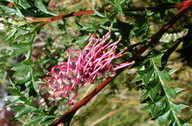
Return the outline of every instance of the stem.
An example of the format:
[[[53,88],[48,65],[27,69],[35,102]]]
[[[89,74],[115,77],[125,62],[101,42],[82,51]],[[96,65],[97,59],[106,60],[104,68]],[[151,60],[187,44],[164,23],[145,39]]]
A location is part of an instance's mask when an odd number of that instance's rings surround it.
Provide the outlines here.
[[[114,79],[123,71],[124,71],[126,67],[124,68],[120,68],[122,69],[117,70],[116,75],[114,77],[110,77],[105,80],[99,85],[90,93],[76,104],[67,112],[51,124],[49,125],[52,126],[56,126],[61,123],[65,124],[67,123],[68,125],[70,121],[77,110],[88,103],[91,99],[105,87]],[[158,42],[161,37],[176,21],[181,18],[184,13],[192,7],[192,0],[186,4],[182,4],[184,5],[172,19],[164,26],[154,35],[149,39],[149,43],[148,44],[141,47],[136,54],[132,56],[129,60],[129,62],[136,61],[139,56],[141,56],[142,53],[150,47],[151,47]]]
[[[63,14],[59,16],[49,17],[36,18],[34,17],[25,17],[29,20],[24,21],[27,23],[39,22],[43,22],[43,24],[47,24],[51,22],[66,18],[74,16],[86,15],[95,14],[94,10],[85,10],[87,11],[72,12],[67,14]],[[123,10],[125,11],[147,11],[145,10],[157,11],[169,9],[174,8],[179,8],[183,7],[183,4],[178,4],[176,5],[163,6],[155,7],[147,7],[131,8]],[[99,10],[99,12],[111,12],[114,10],[112,9],[108,9],[104,10]],[[22,20],[21,23],[24,23]]]

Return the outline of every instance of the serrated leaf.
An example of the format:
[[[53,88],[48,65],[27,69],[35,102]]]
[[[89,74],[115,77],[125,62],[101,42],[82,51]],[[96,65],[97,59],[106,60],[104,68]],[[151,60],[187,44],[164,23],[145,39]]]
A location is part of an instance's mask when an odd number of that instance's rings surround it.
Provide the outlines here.
[[[151,104],[148,105],[143,107],[139,110],[149,110],[151,108]]]
[[[163,55],[164,54],[159,54],[161,55],[157,55],[150,59],[159,67],[161,67],[162,66],[161,59]]]
[[[160,111],[165,107],[166,103],[165,99],[166,101],[165,97],[161,97],[156,101],[154,101],[156,106],[155,110],[153,110],[157,112],[156,113]]]
[[[176,113],[176,114],[180,114],[182,109],[187,108],[185,107],[189,107],[183,104],[179,104],[171,103],[170,106]]]
[[[178,116],[178,114],[180,114],[182,109],[186,107],[185,105],[178,105],[172,102],[171,99],[175,99],[176,98],[176,94],[180,91],[182,91],[183,90],[178,88],[178,89],[167,87],[166,83],[164,82],[169,82],[171,77],[170,76],[170,72],[169,72],[162,68],[161,63],[161,59],[162,53],[161,55],[157,55],[153,57],[150,58],[150,65],[149,62],[145,62],[145,67],[143,67],[142,71],[139,71],[140,76],[133,81],[142,80],[143,83],[146,83],[143,90],[142,96],[148,104],[148,105],[143,108],[142,109],[142,110],[146,110],[149,109],[154,117],[158,119],[159,123],[161,126],[165,124],[176,125],[184,124],[181,122],[183,121],[179,121],[180,119]],[[145,79],[147,74],[151,75],[150,79]],[[154,70],[154,74],[150,74],[150,68]]]
[[[180,69],[173,69],[175,70],[170,70],[169,73],[171,75]]]
[[[150,70],[145,74],[144,73],[143,80],[144,84],[146,85],[149,81],[151,79],[152,75],[154,72],[154,70],[152,69]]]
[[[142,80],[143,80],[144,84],[146,85],[149,81],[152,76],[152,75],[154,72],[153,68],[151,67],[149,67],[149,68],[145,70],[140,71],[136,72],[142,76],[140,76],[138,77],[133,80],[132,82],[136,82]]]
[[[150,92],[149,91],[149,96],[153,102],[156,97],[160,88],[160,85],[158,84],[154,84],[153,88],[152,86]]]
[[[175,89],[173,88],[166,88],[166,91],[169,96],[170,97],[174,99],[175,99],[177,94],[176,93]]]
[[[170,75],[167,71],[163,70],[164,71],[157,71],[160,77],[165,81],[170,81]]]
[[[143,77],[141,76],[138,77],[131,81],[132,83],[136,82],[141,81]]]
[[[177,94],[178,93],[180,92],[185,90],[181,88],[174,88]]]
[[[150,98],[153,102],[154,100],[156,97],[156,96],[158,93],[160,86],[159,84],[153,84],[149,85],[147,88],[146,86],[145,92],[142,93],[142,97],[140,98],[146,99],[147,97],[151,97]]]
[[[166,105],[165,100],[167,100],[163,97],[159,97],[154,100],[156,101],[151,102],[151,100],[148,104],[150,105],[150,108],[149,108],[151,112],[151,114],[154,116],[152,117],[157,117],[158,114],[162,112],[161,111],[165,108]]]
[[[166,122],[167,121],[170,114],[170,111],[168,111],[162,115],[157,119],[160,125],[161,126],[163,126]]]

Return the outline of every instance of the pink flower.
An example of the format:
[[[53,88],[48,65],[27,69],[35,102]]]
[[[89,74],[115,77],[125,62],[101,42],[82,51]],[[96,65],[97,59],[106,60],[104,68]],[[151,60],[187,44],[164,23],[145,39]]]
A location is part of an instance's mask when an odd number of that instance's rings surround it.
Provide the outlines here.
[[[124,49],[120,52],[116,54],[115,51],[120,40],[120,38],[118,41],[114,42],[110,41],[107,43],[107,39],[108,39],[111,33],[109,32],[101,38],[98,36],[92,35],[88,42],[88,43],[84,49],[84,50],[79,49],[75,50],[71,50],[67,51],[67,56],[68,60],[67,62],[63,62],[59,65],[58,66],[54,66],[47,74],[46,81],[46,83],[40,85],[40,89],[43,90],[49,90],[50,96],[52,98],[68,98],[69,100],[69,104],[73,103],[77,96],[77,91],[79,87],[81,88],[85,87],[89,83],[93,84],[96,78],[105,77],[103,76],[107,73],[114,75],[116,70],[129,65],[133,63],[128,62],[116,65],[112,64],[112,61],[117,58],[121,56],[121,54],[126,50]]]

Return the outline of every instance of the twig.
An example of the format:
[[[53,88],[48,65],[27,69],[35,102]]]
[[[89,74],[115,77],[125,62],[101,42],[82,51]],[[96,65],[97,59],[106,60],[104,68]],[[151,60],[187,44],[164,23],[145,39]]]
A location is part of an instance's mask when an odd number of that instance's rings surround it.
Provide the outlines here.
[[[114,77],[110,77],[105,80],[99,85],[90,93],[76,104],[67,112],[51,124],[50,126],[56,126],[61,123],[69,125],[69,123],[76,111],[80,108],[85,105],[98,93],[105,87],[113,80],[123,71],[126,69],[124,68],[117,70],[116,75]],[[187,4],[183,4],[186,6],[183,6],[173,18],[164,26],[154,35],[150,38],[148,44],[141,47],[136,54],[132,56],[133,57],[129,59],[129,62],[133,61],[137,61],[137,58],[146,50],[150,47],[157,43],[164,33],[179,19],[181,18],[184,13],[192,7],[192,0],[190,0]]]
[[[94,10],[85,10],[87,11],[72,12],[67,14],[63,14],[58,16],[48,17],[37,18],[33,17],[26,17],[27,20],[24,22],[28,23],[41,22],[43,22],[43,24],[47,24],[51,22],[66,18],[74,16],[87,15],[93,14],[95,13]],[[179,4],[175,5],[164,6],[154,7],[147,7],[131,8],[123,10],[125,11],[143,11],[148,10],[155,11],[159,11],[167,9],[175,8],[179,8],[183,7],[183,4]],[[99,10],[99,12],[111,12],[114,10],[112,9],[108,9],[104,10]],[[23,23],[22,20],[21,22]]]

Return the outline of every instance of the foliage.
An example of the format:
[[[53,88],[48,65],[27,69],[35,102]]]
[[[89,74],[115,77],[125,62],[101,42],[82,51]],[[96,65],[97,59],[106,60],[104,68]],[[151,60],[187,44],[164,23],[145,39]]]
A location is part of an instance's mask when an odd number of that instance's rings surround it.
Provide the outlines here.
[[[185,108],[187,106],[180,104],[176,104],[171,101],[171,100],[176,98],[176,94],[181,91],[183,90],[179,88],[173,88],[167,87],[165,82],[169,82],[170,80],[170,74],[172,74],[172,71],[168,71],[164,69],[162,69],[162,65],[161,60],[162,55],[155,55],[155,56],[148,59],[147,60],[149,61],[145,61],[144,69],[143,70],[137,72],[141,75],[139,77],[133,80],[133,82],[136,82],[142,80],[142,86],[144,87],[143,92],[141,97],[143,101],[148,103],[149,104],[141,109],[143,110],[147,110],[149,109],[153,117],[158,119],[160,125],[165,125],[163,124],[168,123],[168,125],[186,125],[177,115],[181,114],[181,109]]]
[[[99,35],[101,37],[111,30],[110,40],[117,41],[121,35],[121,40],[118,45],[117,52],[118,53],[126,49],[123,55],[116,60],[114,64],[118,64],[135,61],[135,64],[129,69],[122,68],[115,73],[119,77],[108,85],[110,86],[103,93],[93,97],[97,99],[88,105],[90,109],[86,111],[75,112],[73,124],[77,125],[92,124],[96,125],[98,123],[94,118],[98,113],[93,111],[94,107],[98,112],[101,108],[101,115],[95,117],[97,118],[106,113],[110,113],[102,118],[114,117],[115,122],[111,122],[115,125],[133,125],[140,117],[142,112],[138,112],[134,115],[128,104],[123,105],[115,104],[110,104],[104,99],[109,98],[120,97],[122,92],[129,90],[130,94],[126,94],[127,100],[136,100],[131,97],[131,93],[142,91],[141,102],[147,104],[140,110],[149,110],[153,119],[158,121],[159,125],[182,126],[189,125],[184,117],[182,119],[182,110],[191,109],[183,104],[177,102],[176,97],[178,93],[184,90],[174,85],[171,81],[171,76],[175,70],[170,70],[169,65],[171,54],[180,52],[182,60],[176,60],[185,64],[191,66],[191,29],[191,19],[185,20],[191,15],[187,13],[177,21],[178,26],[173,26],[168,32],[186,31],[187,33],[178,38],[176,37],[168,43],[163,40],[158,40],[163,36],[159,36],[158,31],[167,34],[161,28],[172,19],[178,10],[172,8],[187,6],[186,2],[192,5],[190,0],[186,1],[184,5],[181,1],[166,0],[158,2],[152,1],[144,1],[141,5],[132,0],[116,0],[96,1],[94,10],[88,11],[92,7],[86,6],[75,7],[79,4],[86,3],[85,1],[64,8],[65,1],[45,0],[4,0],[0,2],[0,14],[5,27],[0,33],[2,38],[0,41],[0,56],[1,60],[0,65],[0,81],[4,86],[8,79],[11,85],[8,87],[10,94],[7,98],[10,102],[8,106],[12,106],[12,110],[16,112],[15,119],[20,121],[24,125],[48,125],[52,123],[71,108],[76,105],[77,101],[72,105],[67,104],[67,99],[56,100],[51,100],[48,93],[42,93],[39,89],[39,84],[44,83],[43,79],[48,71],[54,66],[58,65],[62,62],[67,61],[67,53],[64,52],[71,49],[83,49],[87,44],[90,37],[90,33]],[[94,85],[90,85],[78,90],[79,94],[78,100],[80,101],[84,97],[95,87],[99,87],[98,83],[104,82],[107,85],[104,80],[108,77],[101,77]],[[128,113],[133,114],[133,118],[124,118],[127,116],[123,111],[124,109]],[[71,118],[62,123],[69,125]],[[107,121],[100,124],[104,125],[110,125]],[[140,121],[145,121],[147,117],[143,117]],[[143,8],[148,5],[154,8]],[[115,111],[108,106],[112,106],[117,110]],[[120,99],[120,103],[125,99]],[[90,123],[85,121],[90,119]],[[136,70],[139,76],[136,76]],[[56,9],[58,5],[60,9]],[[131,105],[134,107],[138,105]]]

